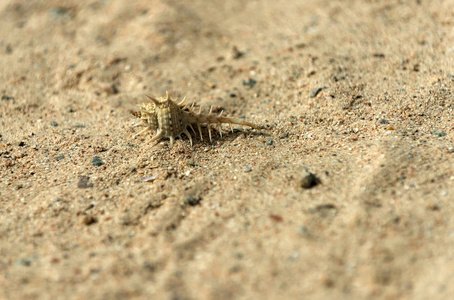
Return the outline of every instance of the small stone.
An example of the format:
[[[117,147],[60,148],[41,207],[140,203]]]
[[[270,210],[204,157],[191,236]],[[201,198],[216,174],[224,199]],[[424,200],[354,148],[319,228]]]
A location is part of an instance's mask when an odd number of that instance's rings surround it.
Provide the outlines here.
[[[28,259],[22,259],[17,262],[21,265],[25,266],[29,266],[31,265],[31,261]]]
[[[304,189],[308,189],[313,187],[321,183],[320,179],[316,177],[316,175],[315,174],[310,172],[307,169],[303,169],[303,170],[300,175],[298,179],[297,177],[297,185],[302,188]]]
[[[97,219],[92,215],[86,215],[83,219],[83,224],[87,226],[91,225],[97,222]]]
[[[13,51],[13,50],[10,44],[7,44],[5,49],[5,53],[7,54],[11,54]]]
[[[231,93],[229,96],[232,98],[234,98],[238,96],[234,93]]]
[[[271,138],[267,138],[269,139],[266,139],[265,143],[268,147],[269,146],[273,145],[273,140]]]
[[[15,98],[11,96],[6,95],[2,95],[1,100],[10,101],[15,100]]]
[[[245,86],[250,86],[248,87],[253,88],[257,82],[257,81],[251,78],[250,77],[248,81],[244,81],[243,79],[242,84]]]
[[[378,122],[381,124],[389,124],[389,120],[388,122],[386,119],[382,119]]]
[[[243,172],[247,173],[252,171],[252,169],[249,164],[246,164],[243,170]]]
[[[101,159],[100,157],[96,156],[92,159],[92,163],[91,161],[92,165],[93,165],[97,167],[104,165],[104,163]]]
[[[325,90],[325,87],[320,87],[316,89],[311,92],[310,96],[311,98],[315,98],[324,88]]]
[[[65,158],[65,155],[61,155],[57,157],[54,159],[57,161],[59,161]]]
[[[185,202],[189,205],[191,206],[195,206],[199,204],[201,202],[202,198],[203,197],[196,197],[192,195],[190,195],[190,196],[186,198]]]
[[[60,124],[56,123],[58,122],[52,121],[50,123],[51,126],[56,127]]]
[[[279,215],[274,214],[270,214],[269,216],[271,220],[277,223],[279,223],[283,222],[283,217],[282,217]]]
[[[232,51],[232,58],[234,59],[238,59],[240,58],[245,54],[239,50],[236,46],[233,46]]]
[[[444,132],[435,131],[430,133],[433,135],[436,135],[440,137],[443,137],[447,135],[447,134],[448,133]]]
[[[87,176],[80,176],[79,179],[79,183],[78,181],[77,187],[82,189],[89,188],[93,187],[93,184],[88,182],[90,178]]]
[[[334,204],[330,203],[326,203],[324,204],[320,204],[313,207],[308,210],[311,214],[316,214],[320,217],[324,217],[322,218],[328,217],[332,217],[336,215],[338,211],[338,209]]]

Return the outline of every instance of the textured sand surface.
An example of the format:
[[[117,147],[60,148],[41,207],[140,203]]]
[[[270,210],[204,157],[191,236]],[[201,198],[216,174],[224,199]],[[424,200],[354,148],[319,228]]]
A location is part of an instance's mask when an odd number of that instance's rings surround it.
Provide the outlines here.
[[[454,293],[454,0],[389,1],[357,0],[338,1],[142,0],[39,1],[1,0],[0,11],[0,299],[449,299]],[[194,147],[185,136],[169,148],[169,139],[150,144],[151,135],[135,137],[133,110],[145,100],[144,93],[160,98],[167,92],[203,107],[215,106],[215,111],[262,125],[262,130],[243,128],[215,137],[212,143],[193,134]],[[155,180],[141,180],[154,175]]]

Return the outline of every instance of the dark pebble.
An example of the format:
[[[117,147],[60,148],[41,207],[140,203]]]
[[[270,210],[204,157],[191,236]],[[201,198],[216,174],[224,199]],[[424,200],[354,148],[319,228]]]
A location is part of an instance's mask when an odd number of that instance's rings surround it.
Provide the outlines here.
[[[447,135],[447,134],[448,133],[435,131],[430,133],[433,135],[436,135],[440,137],[443,137]]]
[[[320,179],[316,177],[316,175],[310,172],[306,169],[302,169],[304,170],[302,171],[299,178],[297,178],[297,185],[305,189],[308,189],[313,187],[321,183]]]
[[[54,121],[51,121],[50,124],[51,126],[56,127],[58,126],[58,123]]]
[[[317,207],[311,209],[311,211],[316,212],[318,212],[326,210],[337,209],[337,208],[334,204],[330,203],[325,203],[327,204],[320,204],[316,206]]]
[[[246,164],[243,170],[243,172],[247,173],[252,171],[252,169],[249,164]]]
[[[378,122],[381,124],[389,124],[389,120],[388,122],[386,119],[382,119]]]
[[[232,98],[234,98],[238,96],[234,93],[231,93],[229,96]]]
[[[6,95],[2,95],[1,99],[6,101],[10,101],[15,100],[15,98],[11,96]]]
[[[90,215],[86,215],[83,220],[83,224],[88,226],[93,224],[97,222],[97,220],[94,216]]]
[[[57,161],[59,161],[65,158],[65,155],[61,155],[57,157],[54,159]]]
[[[97,156],[96,156],[92,159],[92,163],[91,161],[92,165],[93,165],[97,167],[104,165],[104,162],[102,162],[101,158]]]
[[[27,259],[21,259],[20,261],[19,259],[19,264],[25,266],[29,266],[31,265],[31,261]]]
[[[80,176],[79,179],[77,186],[77,187],[82,189],[89,188],[93,187],[93,184],[88,182],[90,178],[87,176]]]
[[[266,139],[265,143],[268,147],[269,146],[273,145],[273,140],[271,138],[267,138],[269,139]]]
[[[317,213],[319,217],[325,217],[334,216],[336,215],[338,210],[336,206],[335,205],[330,203],[325,203],[327,204],[321,204],[309,209],[309,212],[313,214]]]
[[[310,96],[311,98],[315,98],[324,88],[325,90],[325,87],[320,87],[316,89],[311,92]]]
[[[270,214],[269,216],[271,220],[277,223],[279,223],[283,222],[283,217],[279,216],[281,215]]]
[[[202,197],[198,196],[200,197],[196,197],[192,195],[188,197],[187,197],[185,201],[188,205],[192,206],[196,206],[197,205],[201,202],[202,198]]]
[[[234,59],[238,59],[240,58],[245,54],[239,50],[236,46],[233,46],[232,51],[232,58]]]
[[[242,84],[245,86],[250,86],[248,87],[253,88],[257,82],[257,81],[251,78],[250,77],[248,81],[244,81],[243,79]]]
[[[20,147],[24,147],[26,145],[25,142],[21,141],[22,142],[19,142],[18,146]]]
[[[7,46],[6,44],[5,53],[7,54],[11,54],[13,51],[12,47],[10,47],[12,46],[8,44]]]

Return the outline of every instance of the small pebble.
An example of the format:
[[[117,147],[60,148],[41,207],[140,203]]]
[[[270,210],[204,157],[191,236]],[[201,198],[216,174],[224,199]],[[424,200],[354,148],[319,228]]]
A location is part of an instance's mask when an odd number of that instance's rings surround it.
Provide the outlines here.
[[[155,179],[159,176],[156,174],[153,175],[148,177],[142,177],[142,181],[147,182]]]
[[[13,50],[10,44],[7,44],[5,49],[5,53],[7,54],[11,54],[13,51]]]
[[[252,171],[252,169],[249,164],[246,164],[243,170],[243,172],[247,173]]]
[[[447,133],[443,132],[435,131],[430,133],[433,135],[436,135],[440,137],[443,137],[447,135]]]
[[[61,155],[57,157],[54,159],[57,161],[59,161],[65,158],[65,155]]]
[[[303,170],[300,174],[299,178],[297,178],[297,185],[305,189],[308,189],[313,187],[321,183],[320,179],[316,177],[316,175],[315,174],[310,172],[306,169],[303,169]]]
[[[315,98],[322,90],[326,88],[327,87],[320,87],[316,89],[311,92],[310,96],[311,98]]]
[[[232,51],[232,58],[235,59],[241,58],[244,54],[244,53],[239,50],[236,46],[233,46]]]
[[[3,95],[1,98],[1,100],[10,101],[15,100],[15,98],[11,96]]]
[[[269,139],[266,139],[265,143],[268,147],[269,146],[273,145],[273,140],[271,138],[267,138]]]
[[[251,78],[250,77],[248,81],[244,81],[243,79],[242,84],[242,85],[246,86],[250,86],[248,87],[253,88],[257,82],[257,81]]]
[[[93,184],[88,182],[90,178],[87,176],[80,176],[79,179],[77,186],[77,187],[82,189],[89,188],[93,187]]]
[[[93,165],[98,167],[104,165],[104,162],[102,162],[101,158],[97,156],[96,156],[92,159],[92,163],[91,161],[92,165]]]
[[[282,217],[279,215],[274,214],[270,214],[269,216],[271,220],[277,223],[279,223],[283,222],[283,217]]]
[[[202,198],[203,197],[196,197],[192,195],[191,195],[187,197],[185,201],[188,205],[192,206],[196,206],[197,205],[201,202]]]
[[[22,259],[17,262],[21,265],[25,266],[29,266],[31,265],[31,261],[27,259]]]
[[[52,121],[50,123],[51,126],[56,127],[60,124],[56,123],[58,122]]]
[[[97,219],[92,215],[86,215],[83,219],[83,224],[88,226],[93,224],[97,222]]]

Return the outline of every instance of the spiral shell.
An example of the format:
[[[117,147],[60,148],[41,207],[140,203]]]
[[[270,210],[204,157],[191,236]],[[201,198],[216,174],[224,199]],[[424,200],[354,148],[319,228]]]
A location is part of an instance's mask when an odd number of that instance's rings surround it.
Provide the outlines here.
[[[184,132],[189,138],[192,146],[192,138],[187,128],[190,127],[195,133],[193,125],[197,127],[200,134],[201,140],[203,140],[201,129],[201,125],[208,127],[209,135],[211,142],[211,130],[214,123],[222,136],[222,124],[235,124],[247,126],[257,129],[259,129],[258,125],[239,119],[231,118],[222,116],[222,112],[219,116],[211,115],[212,107],[208,115],[203,115],[201,107],[197,114],[194,110],[194,106],[189,106],[184,104],[185,98],[179,103],[174,102],[170,97],[168,91],[165,98],[161,97],[157,99],[146,95],[152,102],[150,103],[143,103],[138,111],[131,113],[142,121],[134,126],[145,125],[144,129],[135,135],[136,136],[149,131],[156,131],[156,134],[152,137],[151,141],[157,141],[162,138],[169,138],[171,148],[173,145],[174,139],[181,136]]]

